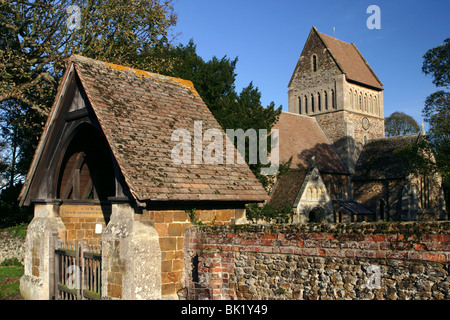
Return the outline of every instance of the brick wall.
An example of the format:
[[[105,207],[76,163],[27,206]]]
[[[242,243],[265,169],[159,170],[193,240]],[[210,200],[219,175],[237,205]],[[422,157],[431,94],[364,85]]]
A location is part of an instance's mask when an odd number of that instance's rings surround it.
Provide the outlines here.
[[[98,245],[101,243],[102,231],[105,229],[111,214],[111,206],[109,205],[92,204],[86,205],[72,205],[64,204],[59,209],[59,213],[61,220],[64,224],[66,229],[63,241],[71,243],[77,241],[84,241],[89,245],[93,244]],[[101,224],[101,230],[96,231],[96,226]]]
[[[185,229],[193,224],[184,209],[176,210],[147,210],[141,215],[136,215],[136,219],[143,221],[151,221],[159,235],[159,241],[161,249],[161,296],[167,296],[176,295],[183,288],[184,262],[184,251],[183,253],[185,234]],[[243,214],[243,210],[239,209],[200,209],[196,211],[196,220],[209,225],[213,220],[215,225],[231,224],[229,222]],[[240,212],[237,215],[236,210]]]
[[[449,272],[450,250],[450,222],[408,222],[337,224],[321,225],[314,224],[298,225],[254,225],[221,227],[217,226],[191,227],[186,233],[185,245],[186,257],[186,285],[190,298],[231,299],[450,299],[450,276]]]

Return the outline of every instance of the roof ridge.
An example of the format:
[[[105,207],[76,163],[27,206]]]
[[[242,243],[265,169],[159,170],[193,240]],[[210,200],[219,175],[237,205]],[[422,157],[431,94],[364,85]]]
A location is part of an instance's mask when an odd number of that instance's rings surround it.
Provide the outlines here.
[[[414,136],[419,136],[420,133],[414,133],[410,134],[398,135],[385,137],[383,138],[378,138],[372,139],[368,142],[373,141],[378,141],[390,139],[397,138],[412,138]]]
[[[340,41],[345,43],[347,43],[343,41],[332,37],[318,31],[317,28],[313,27],[314,30],[317,34],[319,38],[320,39],[337,66],[341,71],[343,74],[347,74],[346,72],[335,56],[332,51],[327,44],[323,36],[332,38],[332,39]]]
[[[125,71],[135,75],[139,78],[157,78],[164,81],[174,83],[182,86],[188,89],[193,93],[198,95],[198,92],[196,90],[192,81],[179,78],[151,72],[135,68],[103,61],[91,58],[76,54],[73,54],[69,59],[69,63],[77,63],[75,62],[85,63],[91,65],[97,65],[103,67],[107,67],[114,70],[119,71]]]
[[[315,120],[316,118],[311,116],[303,115],[296,113],[287,111],[283,111],[283,110],[280,112],[287,114],[301,117]]]

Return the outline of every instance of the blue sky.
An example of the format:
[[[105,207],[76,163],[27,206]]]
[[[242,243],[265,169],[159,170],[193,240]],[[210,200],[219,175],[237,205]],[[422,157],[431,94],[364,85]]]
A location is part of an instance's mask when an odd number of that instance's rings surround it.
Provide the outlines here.
[[[423,56],[428,49],[441,45],[446,38],[450,36],[450,1],[446,0],[318,0],[314,1],[292,0],[229,0],[225,1],[211,0],[174,0],[174,7],[179,20],[173,31],[180,34],[175,41],[185,44],[192,38],[197,46],[197,53],[207,61],[214,56],[221,58],[225,56],[232,58],[238,57],[236,86],[238,92],[252,81],[262,94],[262,105],[266,106],[273,101],[287,111],[288,105],[287,86],[312,26],[316,27],[322,33],[333,35],[334,26],[336,38],[356,45],[384,85],[384,101],[386,117],[395,111],[402,111],[414,117],[419,124],[422,120],[423,102],[428,95],[437,90],[430,78],[422,73]],[[378,5],[381,11],[381,29],[367,29],[366,22],[371,15],[365,12],[370,5]]]

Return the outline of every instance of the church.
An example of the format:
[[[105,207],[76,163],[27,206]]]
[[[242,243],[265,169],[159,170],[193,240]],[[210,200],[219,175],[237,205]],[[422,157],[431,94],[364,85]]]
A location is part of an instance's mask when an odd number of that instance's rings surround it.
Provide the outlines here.
[[[274,128],[279,130],[279,150],[281,163],[291,160],[289,172],[278,178],[271,192],[269,203],[278,208],[283,208],[288,201],[292,206],[294,222],[327,222],[331,223],[369,221],[438,220],[448,218],[445,208],[441,177],[437,174],[430,176],[419,176],[410,173],[408,161],[396,151],[416,144],[426,136],[424,130],[417,134],[385,138],[383,92],[384,88],[382,83],[356,46],[324,34],[312,27],[288,85],[289,111],[282,113]]]

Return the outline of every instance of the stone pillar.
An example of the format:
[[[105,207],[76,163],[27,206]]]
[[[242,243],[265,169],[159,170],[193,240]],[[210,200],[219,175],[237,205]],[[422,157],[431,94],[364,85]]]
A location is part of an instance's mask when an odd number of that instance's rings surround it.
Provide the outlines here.
[[[159,241],[158,234],[151,222],[143,221],[135,221],[134,217],[135,213],[134,209],[127,203],[125,204],[113,204],[111,218],[102,236],[102,298],[111,299],[138,300],[161,299],[161,252]]]
[[[54,248],[50,243],[52,232],[54,229],[61,235],[65,232],[65,226],[57,214],[59,205],[55,204],[43,203],[45,204],[35,204],[34,213],[34,217],[28,227],[25,242],[24,265],[24,274],[20,281],[20,290],[23,297],[29,300],[47,300],[52,298],[53,282],[53,265],[51,265],[52,258],[54,254]]]

